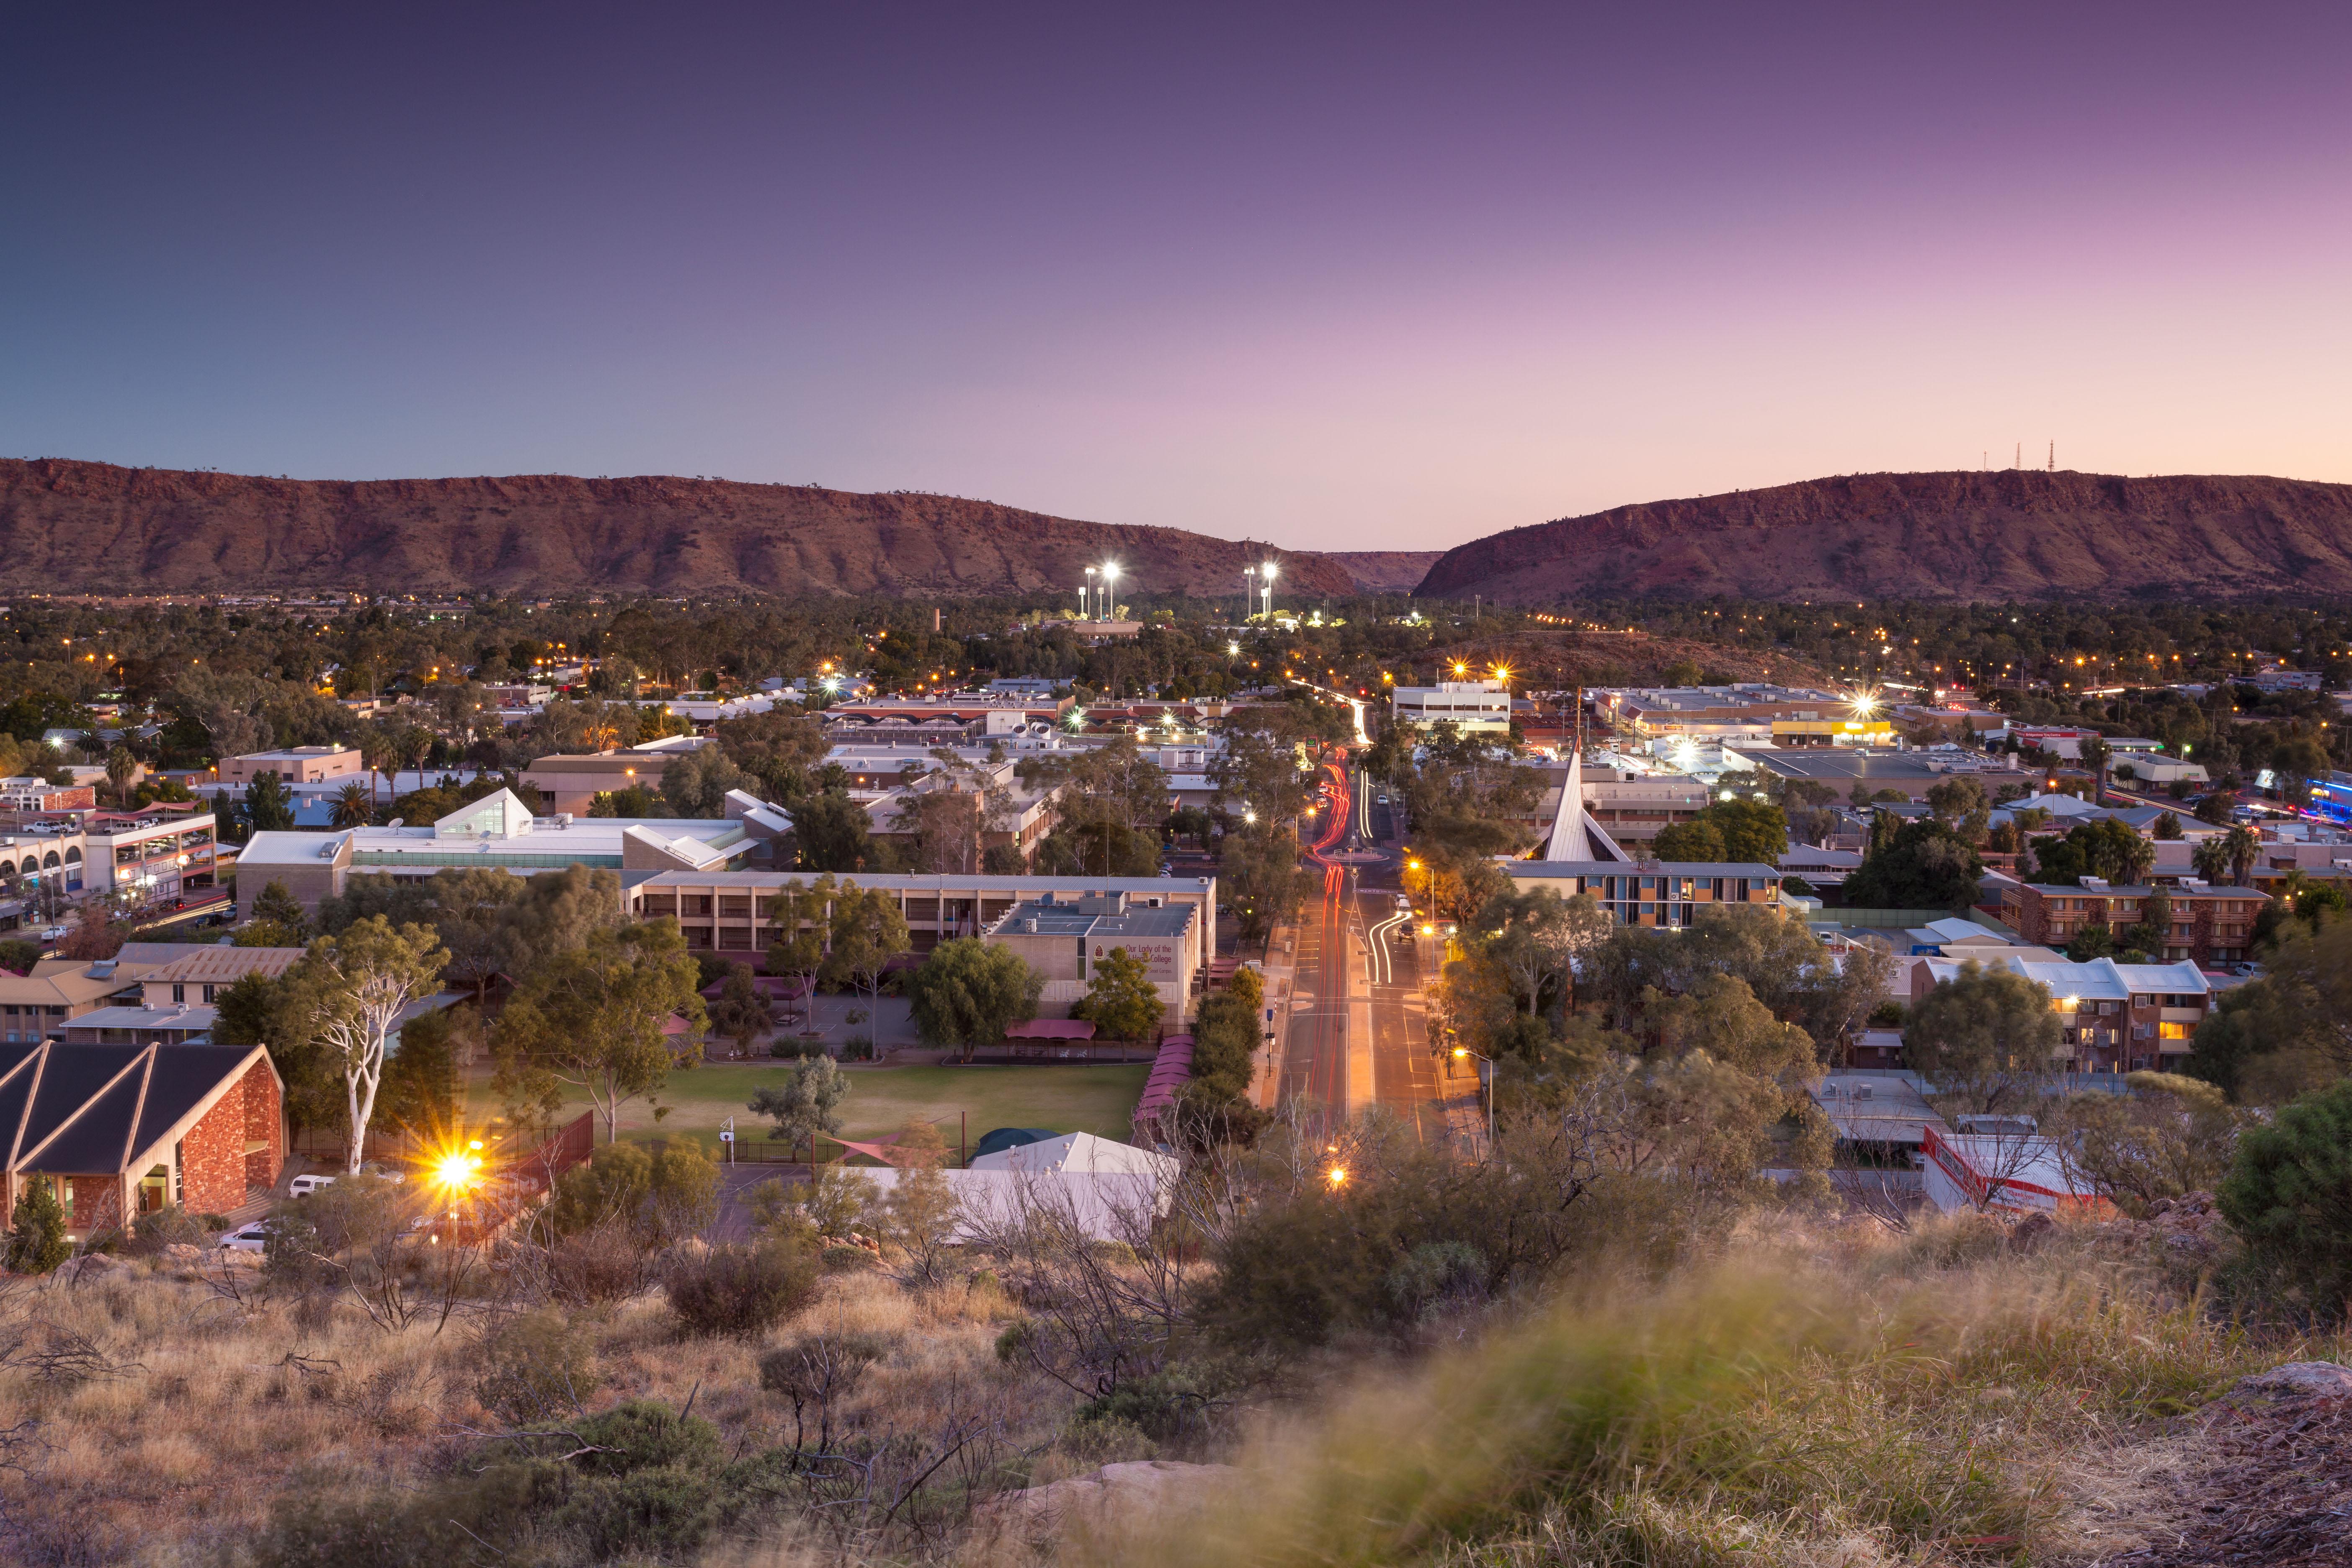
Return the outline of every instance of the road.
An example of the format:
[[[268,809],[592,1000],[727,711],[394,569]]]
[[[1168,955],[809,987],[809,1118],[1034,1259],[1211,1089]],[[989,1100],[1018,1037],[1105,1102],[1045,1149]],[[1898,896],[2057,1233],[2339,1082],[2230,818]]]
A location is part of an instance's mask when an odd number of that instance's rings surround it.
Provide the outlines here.
[[[1398,907],[1400,859],[1393,811],[1365,798],[1361,781],[1337,760],[1324,765],[1327,804],[1312,821],[1318,836],[1304,848],[1307,861],[1320,873],[1322,888],[1300,919],[1294,973],[1294,1003],[1279,1069],[1279,1096],[1286,1102],[1301,1098],[1352,1117],[1377,1104],[1402,1119],[1423,1140],[1443,1139],[1446,1123],[1439,1064],[1429,1055],[1422,994],[1421,961],[1410,915]]]

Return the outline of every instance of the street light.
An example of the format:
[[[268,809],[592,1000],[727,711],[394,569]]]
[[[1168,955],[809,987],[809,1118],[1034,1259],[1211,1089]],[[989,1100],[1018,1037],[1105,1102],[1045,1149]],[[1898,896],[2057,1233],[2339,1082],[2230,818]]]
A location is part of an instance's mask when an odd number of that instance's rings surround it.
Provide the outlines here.
[[[1482,1063],[1481,1078],[1486,1086],[1488,1115],[1488,1151],[1491,1157],[1495,1142],[1495,1104],[1494,1059],[1463,1046],[1456,1045],[1452,1051],[1455,1058],[1475,1058]]]
[[[1082,592],[1081,618],[1093,618],[1093,580],[1097,574],[1097,567],[1087,565],[1085,569],[1086,583]]]
[[[1113,562],[1106,564],[1103,569],[1105,598],[1107,602],[1102,606],[1106,613],[1100,618],[1107,620],[1114,618],[1117,611],[1115,584],[1120,572],[1118,564]]]

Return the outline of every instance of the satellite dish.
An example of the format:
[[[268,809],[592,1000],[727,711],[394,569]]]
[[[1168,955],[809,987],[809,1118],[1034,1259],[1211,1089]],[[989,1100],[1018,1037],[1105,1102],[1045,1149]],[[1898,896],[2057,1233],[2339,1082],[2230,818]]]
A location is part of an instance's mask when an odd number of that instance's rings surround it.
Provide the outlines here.
[[[397,816],[388,821],[387,828],[400,828],[404,824],[405,818]]]

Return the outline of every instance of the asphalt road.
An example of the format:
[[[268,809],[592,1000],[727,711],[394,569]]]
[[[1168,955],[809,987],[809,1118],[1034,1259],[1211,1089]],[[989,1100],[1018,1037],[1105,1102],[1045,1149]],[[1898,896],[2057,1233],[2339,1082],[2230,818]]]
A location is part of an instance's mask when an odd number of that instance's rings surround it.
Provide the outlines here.
[[[1286,1101],[1302,1097],[1336,1113],[1355,1116],[1376,1103],[1403,1119],[1425,1140],[1445,1136],[1439,1066],[1428,1053],[1422,1000],[1421,949],[1412,922],[1397,905],[1402,859],[1395,811],[1369,798],[1360,779],[1337,763],[1326,764],[1327,804],[1305,855],[1322,878],[1320,895],[1300,921],[1294,983],[1296,997],[1281,1066],[1280,1092]]]

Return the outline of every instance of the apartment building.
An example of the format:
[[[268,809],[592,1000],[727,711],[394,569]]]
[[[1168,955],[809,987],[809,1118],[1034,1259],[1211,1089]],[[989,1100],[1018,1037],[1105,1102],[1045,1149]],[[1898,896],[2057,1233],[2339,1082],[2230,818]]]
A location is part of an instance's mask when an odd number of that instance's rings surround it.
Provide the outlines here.
[[[220,784],[242,788],[265,773],[275,773],[283,784],[320,783],[341,779],[355,779],[366,771],[362,752],[356,748],[319,745],[289,748],[224,758],[217,770]]]
[[[2188,961],[2199,964],[2239,962],[2248,956],[2253,921],[2269,896],[2256,889],[2211,886],[2189,877],[2174,887],[2112,886],[2099,878],[2084,877],[2076,886],[2011,883],[2002,886],[2002,919],[2030,944],[2062,948],[2089,926],[2105,925],[2119,942],[2126,929],[2141,923],[2148,899],[2160,889],[2170,903],[2170,921],[2163,957],[2167,963]]]
[[[46,778],[37,775],[0,777],[0,810],[19,814],[59,813],[96,809],[96,787],[87,784],[60,785],[49,784]]]
[[[1195,947],[1190,964],[1203,968],[1213,954],[1216,885],[1214,878],[1105,878],[1097,876],[1006,876],[852,872],[836,878],[838,884],[887,892],[898,901],[918,954],[952,938],[980,935],[1020,904],[1050,899],[1060,903],[1120,894],[1129,909],[1184,906],[1199,911],[1188,939]],[[781,931],[774,922],[776,902],[789,886],[807,888],[818,880],[814,873],[761,871],[709,873],[667,871],[628,880],[625,897],[629,913],[639,919],[677,919],[689,948],[754,963]]]
[[[1757,683],[1740,683],[1726,686],[1649,689],[1588,689],[1587,702],[1597,715],[1644,736],[1726,735],[1763,740],[1776,721],[1826,723],[1857,719],[1847,698],[1832,691]]]
[[[1941,982],[1958,979],[1963,962],[2006,967],[2047,988],[2062,1023],[2062,1059],[2072,1070],[2085,1072],[2172,1071],[2192,1049],[2195,1030],[2212,1007],[2211,987],[2194,962],[2136,965],[2104,958],[2083,963],[2046,962],[1994,948],[1955,957],[1920,957],[1911,962],[1908,994],[1915,1004]]]
[[[1542,861],[1510,861],[1500,864],[1517,891],[1548,887],[1564,900],[1588,893],[1619,923],[1677,929],[1688,926],[1707,907],[1734,903],[1780,910],[1781,872],[1773,867],[1751,863],[1651,863]]]

